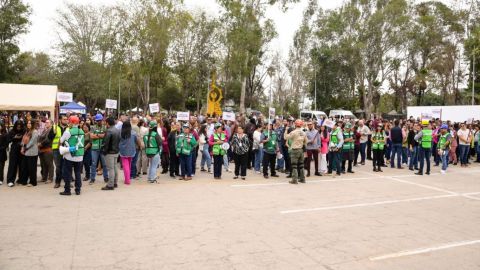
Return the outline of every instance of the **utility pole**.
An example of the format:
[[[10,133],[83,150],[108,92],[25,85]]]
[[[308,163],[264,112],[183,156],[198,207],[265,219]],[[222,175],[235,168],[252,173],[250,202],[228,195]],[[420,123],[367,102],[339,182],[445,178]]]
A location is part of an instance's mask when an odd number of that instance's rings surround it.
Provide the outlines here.
[[[475,104],[475,98],[474,100],[475,92],[475,71],[476,53],[476,48],[474,48],[473,53],[473,59],[472,76],[472,98],[471,103],[472,101],[472,106],[476,105]]]
[[[120,82],[121,66],[120,69],[118,80],[118,103],[117,118],[119,118],[120,114],[120,107],[121,103],[120,99],[121,101],[120,88],[121,90],[120,86]]]
[[[317,111],[317,86],[316,71],[316,67],[314,70],[314,93],[315,91],[314,96],[314,110]]]

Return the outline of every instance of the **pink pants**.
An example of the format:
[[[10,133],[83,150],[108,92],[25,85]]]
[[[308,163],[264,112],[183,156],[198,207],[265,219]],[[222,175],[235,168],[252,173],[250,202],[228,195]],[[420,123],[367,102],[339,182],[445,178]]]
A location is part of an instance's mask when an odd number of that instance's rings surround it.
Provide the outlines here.
[[[125,180],[124,183],[128,185],[130,184],[131,165],[132,161],[132,157],[121,157],[121,159],[124,175]]]

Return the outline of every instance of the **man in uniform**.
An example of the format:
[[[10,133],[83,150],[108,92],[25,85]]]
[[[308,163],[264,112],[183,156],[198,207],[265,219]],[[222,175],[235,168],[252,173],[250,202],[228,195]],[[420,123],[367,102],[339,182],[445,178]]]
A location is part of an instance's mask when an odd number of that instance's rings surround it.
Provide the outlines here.
[[[59,125],[53,125],[52,130],[55,134],[52,143],[53,156],[55,167],[55,184],[54,188],[59,188],[61,183],[63,171],[62,167],[63,163],[63,158],[59,151],[60,141],[61,138],[68,126],[68,120],[66,116],[60,116],[60,121]]]
[[[304,166],[304,152],[306,149],[307,142],[307,138],[306,134],[303,130],[303,121],[298,118],[295,122],[295,130],[289,132],[287,128],[285,131],[284,137],[286,141],[290,141],[290,154],[291,166],[292,180],[288,182],[291,184],[298,184],[298,182],[305,183]]]
[[[108,171],[106,167],[105,156],[101,154],[101,148],[103,141],[105,135],[106,129],[103,124],[103,114],[96,114],[95,119],[96,125],[93,126],[90,136],[92,140],[92,146],[91,151],[92,159],[91,170],[90,174],[91,178],[89,184],[94,184],[96,175],[96,170],[98,166],[98,161],[100,160],[102,166],[103,172],[104,181],[108,183]]]
[[[415,136],[415,140],[419,142],[419,156],[420,166],[419,171],[415,175],[423,175],[423,171],[425,160],[427,164],[426,174],[429,175],[430,173],[430,159],[432,151],[432,143],[433,139],[432,132],[432,127],[431,123],[427,120],[422,120],[422,125],[424,126],[423,130],[420,130],[420,127],[418,127],[419,131]]]
[[[60,192],[60,195],[71,195],[71,190],[70,183],[72,180],[72,170],[74,171],[75,177],[75,194],[80,195],[82,183],[81,178],[82,167],[83,163],[84,147],[84,131],[78,128],[79,122],[79,118],[76,116],[71,116],[69,120],[72,127],[66,130],[63,134],[60,140],[60,143],[65,145],[65,146],[69,147],[69,152],[64,155],[63,168],[63,176],[65,183],[65,188],[64,192]]]
[[[335,123],[332,129],[330,136],[329,151],[328,156],[329,154],[329,158],[328,175],[331,175],[333,171],[333,165],[335,165],[336,172],[337,176],[341,176],[341,158],[340,151],[342,148],[344,142],[343,137],[343,135],[341,129],[338,125],[339,124]]]

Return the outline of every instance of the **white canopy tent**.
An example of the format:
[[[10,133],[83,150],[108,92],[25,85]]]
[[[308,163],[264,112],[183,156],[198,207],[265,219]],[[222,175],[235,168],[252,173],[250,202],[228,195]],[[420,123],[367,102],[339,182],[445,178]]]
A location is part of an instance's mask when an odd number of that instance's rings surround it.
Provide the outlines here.
[[[49,111],[51,116],[53,116],[55,112],[57,90],[57,86],[51,85],[38,85],[16,84],[6,84],[0,83],[0,110],[14,110],[37,111]]]

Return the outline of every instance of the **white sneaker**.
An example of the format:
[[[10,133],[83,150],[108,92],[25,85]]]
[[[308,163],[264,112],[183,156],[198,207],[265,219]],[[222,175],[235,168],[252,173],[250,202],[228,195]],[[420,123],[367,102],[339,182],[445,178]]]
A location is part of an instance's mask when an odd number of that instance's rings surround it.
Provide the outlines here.
[[[0,185],[3,185],[3,181],[0,181]]]
[[[8,183],[8,187],[13,187],[14,185],[14,183]]]
[[[441,174],[446,174],[446,171],[445,170],[441,170]]]

